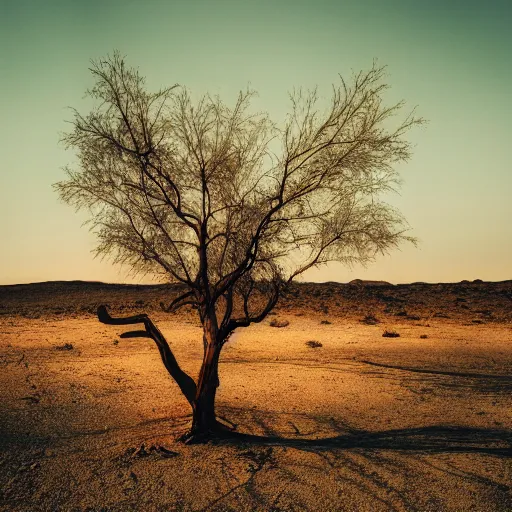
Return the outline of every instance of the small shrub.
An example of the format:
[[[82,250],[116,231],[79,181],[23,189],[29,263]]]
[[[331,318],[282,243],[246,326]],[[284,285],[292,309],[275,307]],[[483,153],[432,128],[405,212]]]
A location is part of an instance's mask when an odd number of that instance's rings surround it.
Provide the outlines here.
[[[55,347],[56,350],[63,351],[68,351],[73,349],[74,348],[72,344],[70,343],[66,343],[63,345]]]
[[[327,314],[328,314],[329,311],[328,306],[324,305],[326,304],[321,304],[319,309],[322,313]]]
[[[330,325],[331,323],[331,322],[327,320],[323,320],[319,323],[325,325]]]
[[[407,316],[407,312],[404,310],[401,311],[396,313],[395,316],[400,316],[402,317]]]
[[[421,320],[421,317],[417,315],[408,315],[406,318],[409,320],[417,321]]]
[[[380,321],[372,314],[367,314],[360,322],[368,325],[375,325],[379,323]]]
[[[117,346],[119,344],[119,340],[117,339],[116,338],[113,342],[113,344]]]
[[[383,334],[382,333],[382,337],[389,337],[391,338],[400,337],[400,334],[395,331],[391,331],[385,330]]]
[[[289,325],[289,321],[285,320],[280,320],[274,319],[270,322],[270,326],[272,327],[281,328],[285,327]]]
[[[305,343],[308,347],[313,348],[318,348],[323,346],[321,342],[313,340],[310,340]]]
[[[37,319],[41,318],[41,314],[37,312],[28,312],[21,315],[25,318],[30,319]]]
[[[429,337],[425,334],[421,334],[423,335],[420,335],[420,339],[426,339]]]

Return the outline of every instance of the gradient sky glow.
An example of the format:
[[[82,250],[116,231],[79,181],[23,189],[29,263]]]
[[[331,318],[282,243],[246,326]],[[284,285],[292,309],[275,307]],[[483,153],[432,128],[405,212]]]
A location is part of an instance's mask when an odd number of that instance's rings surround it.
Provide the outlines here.
[[[218,1],[200,0],[160,1],[98,0],[80,1],[0,0],[0,136],[2,152],[0,163],[0,284],[77,279],[116,282],[139,282],[117,266],[93,258],[94,238],[82,224],[87,217],[59,201],[50,184],[63,179],[62,167],[73,161],[73,154],[58,143],[71,115],[68,105],[86,113],[91,103],[83,99],[85,89],[93,84],[88,60],[101,57],[117,49],[146,76],[149,89],[179,83],[198,93],[218,93],[229,103],[249,84],[260,93],[255,107],[269,111],[274,120],[281,121],[288,109],[287,94],[293,87],[318,85],[320,94],[327,96],[339,73],[349,78],[351,70],[369,69],[374,59],[388,65],[389,101],[403,99],[430,123],[409,135],[415,146],[413,160],[400,168],[404,183],[400,194],[389,200],[403,212],[420,242],[418,248],[406,246],[366,268],[348,269],[334,265],[307,273],[308,280],[345,282],[355,278],[386,280],[395,283],[416,281],[445,282],[467,279],[501,280],[512,279],[512,30],[512,1],[436,0],[425,2],[412,0]]]

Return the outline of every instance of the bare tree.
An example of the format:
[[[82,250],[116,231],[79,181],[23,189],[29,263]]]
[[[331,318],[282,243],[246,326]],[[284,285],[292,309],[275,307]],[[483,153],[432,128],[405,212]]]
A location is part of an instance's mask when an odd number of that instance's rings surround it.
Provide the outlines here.
[[[423,121],[412,114],[397,121],[396,116],[404,104],[384,105],[382,94],[387,87],[383,82],[383,68],[373,66],[369,71],[357,73],[349,84],[340,77],[325,114],[319,111],[316,91],[291,93],[291,112],[280,128],[264,114],[253,114],[250,109],[251,91],[241,92],[233,108],[208,94],[194,104],[187,89],[175,86],[149,94],[137,70],[127,67],[118,53],[93,64],[91,70],[97,83],[88,93],[99,105],[86,116],[74,111],[73,131],[65,135],[64,142],[78,153],[77,169],[66,168],[67,179],[55,185],[62,199],[75,207],[88,209],[99,240],[98,253],[113,255],[115,261],[128,264],[136,270],[160,274],[167,280],[184,284],[186,291],[164,308],[172,312],[189,303],[197,309],[203,327],[204,356],[197,382],[180,369],[163,335],[146,315],[114,319],[103,306],[98,309],[99,320],[108,324],[144,324],[145,330],[125,333],[123,337],[148,336],[156,342],[164,364],[192,407],[193,421],[187,440],[205,439],[220,428],[215,413],[215,397],[218,384],[218,363],[222,347],[234,330],[263,320],[274,307],[286,287],[306,270],[333,261],[346,263],[367,262],[412,237],[406,235],[407,224],[400,214],[379,197],[399,184],[399,177],[393,165],[410,157],[410,145],[403,137],[409,129]]]

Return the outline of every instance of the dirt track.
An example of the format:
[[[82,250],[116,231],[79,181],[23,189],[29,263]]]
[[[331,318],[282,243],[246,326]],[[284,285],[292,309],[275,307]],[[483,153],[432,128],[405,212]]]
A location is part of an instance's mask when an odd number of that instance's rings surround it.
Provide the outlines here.
[[[345,301],[332,290],[311,301],[297,296],[278,310],[278,318],[291,321],[287,328],[271,328],[268,321],[236,334],[222,352],[218,413],[242,432],[261,436],[249,441],[183,447],[173,439],[186,428],[189,411],[174,382],[166,374],[152,340],[119,340],[120,328],[102,325],[84,309],[96,301],[89,295],[67,297],[74,309],[56,313],[50,307],[63,308],[58,299],[26,300],[22,314],[14,315],[17,300],[0,293],[5,314],[0,317],[0,387],[1,391],[0,448],[0,510],[38,510],[115,511],[138,510],[341,510],[498,511],[511,510],[512,454],[512,327],[507,316],[508,287],[503,294],[474,295],[439,296],[436,303],[414,305],[415,294],[396,311],[373,299]],[[192,312],[179,316],[152,313],[185,371],[197,374],[201,356],[201,332]],[[119,302],[109,299],[119,311],[148,307],[149,294],[144,304],[135,304],[119,295]],[[372,326],[360,322],[363,312],[372,311],[380,322]],[[400,332],[399,338],[382,338],[384,329]],[[310,349],[305,342],[315,340],[323,346]],[[165,446],[169,454],[149,449],[153,446]]]

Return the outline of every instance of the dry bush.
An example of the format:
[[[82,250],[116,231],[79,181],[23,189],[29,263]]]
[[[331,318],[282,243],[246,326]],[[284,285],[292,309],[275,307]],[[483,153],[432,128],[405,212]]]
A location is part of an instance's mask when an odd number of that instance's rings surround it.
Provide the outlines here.
[[[310,340],[305,343],[308,347],[313,348],[318,348],[323,346],[321,342],[313,340]]]
[[[391,338],[400,337],[400,334],[395,331],[391,331],[385,330],[383,334],[382,333],[382,337],[389,337]]]
[[[368,325],[374,325],[380,323],[380,321],[372,314],[367,314],[360,322]]]
[[[70,343],[66,343],[63,345],[55,347],[56,350],[63,351],[68,351],[73,349],[74,348],[72,344]]]

